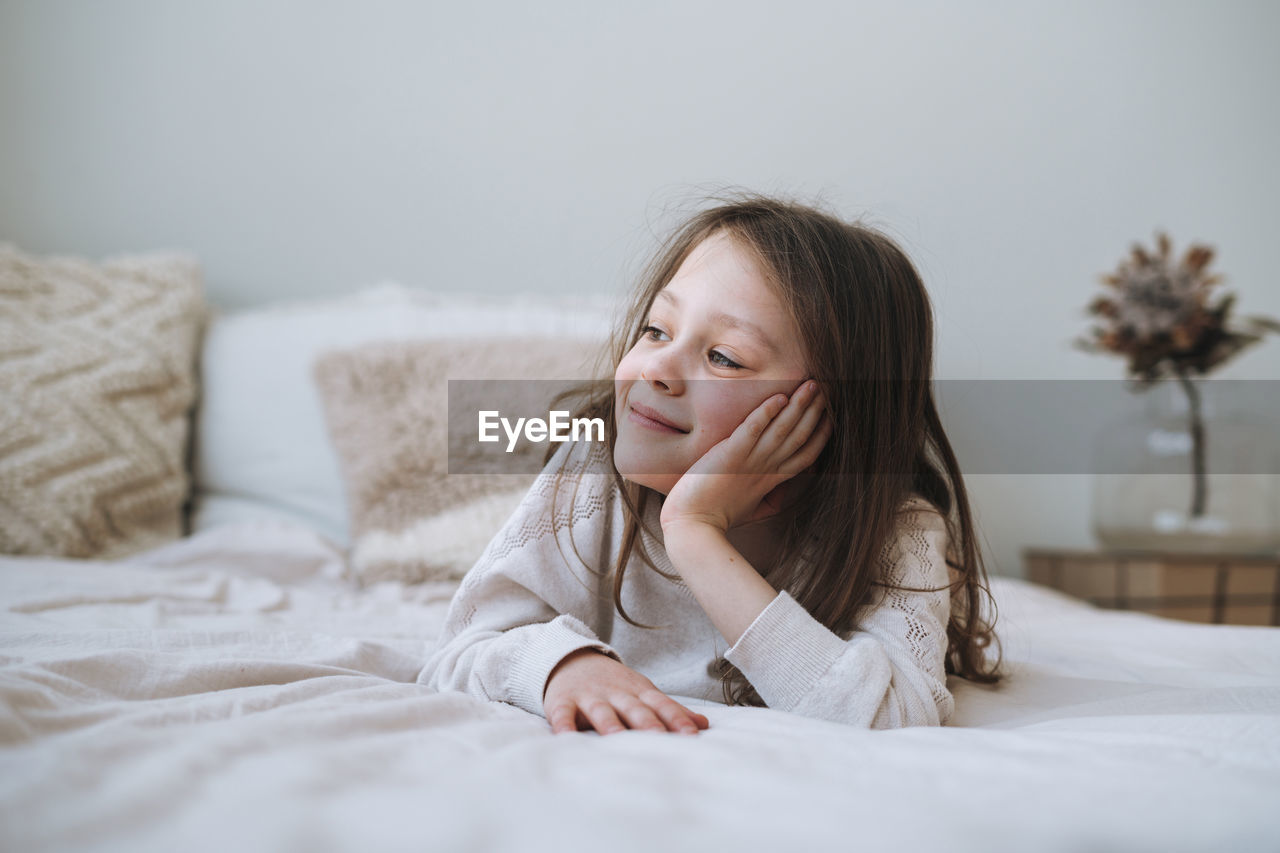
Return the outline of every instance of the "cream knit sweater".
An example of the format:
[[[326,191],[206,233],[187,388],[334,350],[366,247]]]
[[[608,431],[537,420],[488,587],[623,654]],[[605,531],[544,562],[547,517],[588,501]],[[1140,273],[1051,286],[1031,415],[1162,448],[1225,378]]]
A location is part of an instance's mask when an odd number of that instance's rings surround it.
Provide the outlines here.
[[[444,628],[417,681],[435,689],[459,691],[545,716],[542,701],[547,678],[558,662],[579,648],[600,649],[648,678],[669,696],[724,702],[715,662],[722,657],[738,667],[770,708],[866,728],[884,729],[921,725],[945,725],[955,708],[944,670],[950,602],[943,518],[923,499],[913,498],[899,535],[881,554],[882,577],[909,587],[941,589],[926,593],[890,591],[860,615],[857,629],[844,639],[828,629],[782,590],[730,649],[684,582],[666,580],[634,555],[625,575],[621,601],[632,619],[659,628],[641,629],[620,618],[613,605],[611,568],[620,549],[624,506],[611,480],[609,454],[603,442],[562,444],[514,513],[463,580],[450,605]],[[662,571],[676,575],[660,540],[641,532],[648,552]],[[660,538],[659,501],[649,501],[647,522]],[[552,487],[556,471],[564,465],[566,473],[552,514]]]

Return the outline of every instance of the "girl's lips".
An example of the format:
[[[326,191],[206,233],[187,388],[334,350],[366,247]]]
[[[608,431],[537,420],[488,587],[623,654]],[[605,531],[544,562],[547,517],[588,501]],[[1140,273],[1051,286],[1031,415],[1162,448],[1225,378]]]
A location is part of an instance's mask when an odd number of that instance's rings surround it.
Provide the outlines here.
[[[634,407],[630,407],[628,418],[631,421],[639,425],[656,431],[671,434],[682,435],[686,432],[681,430],[643,414]]]

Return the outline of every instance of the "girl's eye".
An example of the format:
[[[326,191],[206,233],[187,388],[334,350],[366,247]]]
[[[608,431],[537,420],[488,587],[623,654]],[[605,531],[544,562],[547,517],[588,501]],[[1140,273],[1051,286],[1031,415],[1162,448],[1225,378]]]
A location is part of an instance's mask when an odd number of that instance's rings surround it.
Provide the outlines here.
[[[712,349],[709,353],[709,358],[713,364],[729,369],[743,369],[742,365],[738,364],[724,354]],[[666,333],[656,326],[651,325],[647,325],[641,328],[642,337],[652,341],[656,341],[660,339],[658,336],[666,337]]]
[[[718,351],[712,350],[709,355],[713,363],[728,368],[737,369],[741,369],[743,366],[736,363]]]

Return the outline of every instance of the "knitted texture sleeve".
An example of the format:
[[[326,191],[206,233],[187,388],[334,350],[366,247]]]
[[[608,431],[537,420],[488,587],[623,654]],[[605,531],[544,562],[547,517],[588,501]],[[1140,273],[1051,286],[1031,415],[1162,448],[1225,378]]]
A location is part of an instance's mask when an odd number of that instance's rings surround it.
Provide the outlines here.
[[[858,627],[846,641],[831,631],[782,590],[724,655],[740,669],[769,707],[864,728],[884,729],[904,727],[945,725],[954,711],[954,700],[946,685],[945,660],[950,609],[949,570],[946,563],[947,537],[944,519],[935,511],[922,509],[908,513],[898,538],[887,546],[881,556],[882,580],[887,584],[935,590],[927,593],[888,589],[876,606],[865,608]]]
[[[565,443],[547,465],[516,510],[465,577],[451,603],[440,638],[417,680],[435,689],[461,691],[488,700],[505,702],[544,717],[542,700],[547,678],[558,662],[580,648],[595,648],[621,661],[620,655],[589,628],[601,604],[581,562],[574,571],[574,549],[595,555],[608,548],[608,529],[599,522],[609,514],[611,494],[602,476],[588,472],[584,454],[570,454],[576,445]],[[556,471],[563,467],[565,476],[550,512]],[[570,519],[574,522],[572,544],[567,537]]]

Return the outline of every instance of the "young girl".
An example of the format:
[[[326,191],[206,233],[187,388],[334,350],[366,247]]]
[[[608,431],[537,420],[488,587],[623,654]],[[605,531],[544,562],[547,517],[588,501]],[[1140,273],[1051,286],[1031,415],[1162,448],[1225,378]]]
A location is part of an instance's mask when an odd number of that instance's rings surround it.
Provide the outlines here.
[[[691,218],[651,263],[611,345],[613,376],[582,385],[574,416],[604,418],[607,440],[553,444],[546,466],[525,499],[464,579],[450,607],[441,637],[418,680],[436,689],[461,691],[544,715],[553,731],[647,729],[694,734],[710,722],[672,697],[757,705],[872,729],[946,724],[954,709],[947,674],[992,684],[1002,676],[982,652],[996,637],[979,604],[985,581],[962,477],[931,397],[932,317],[926,290],[911,263],[888,237],[804,205],[745,193]]]

